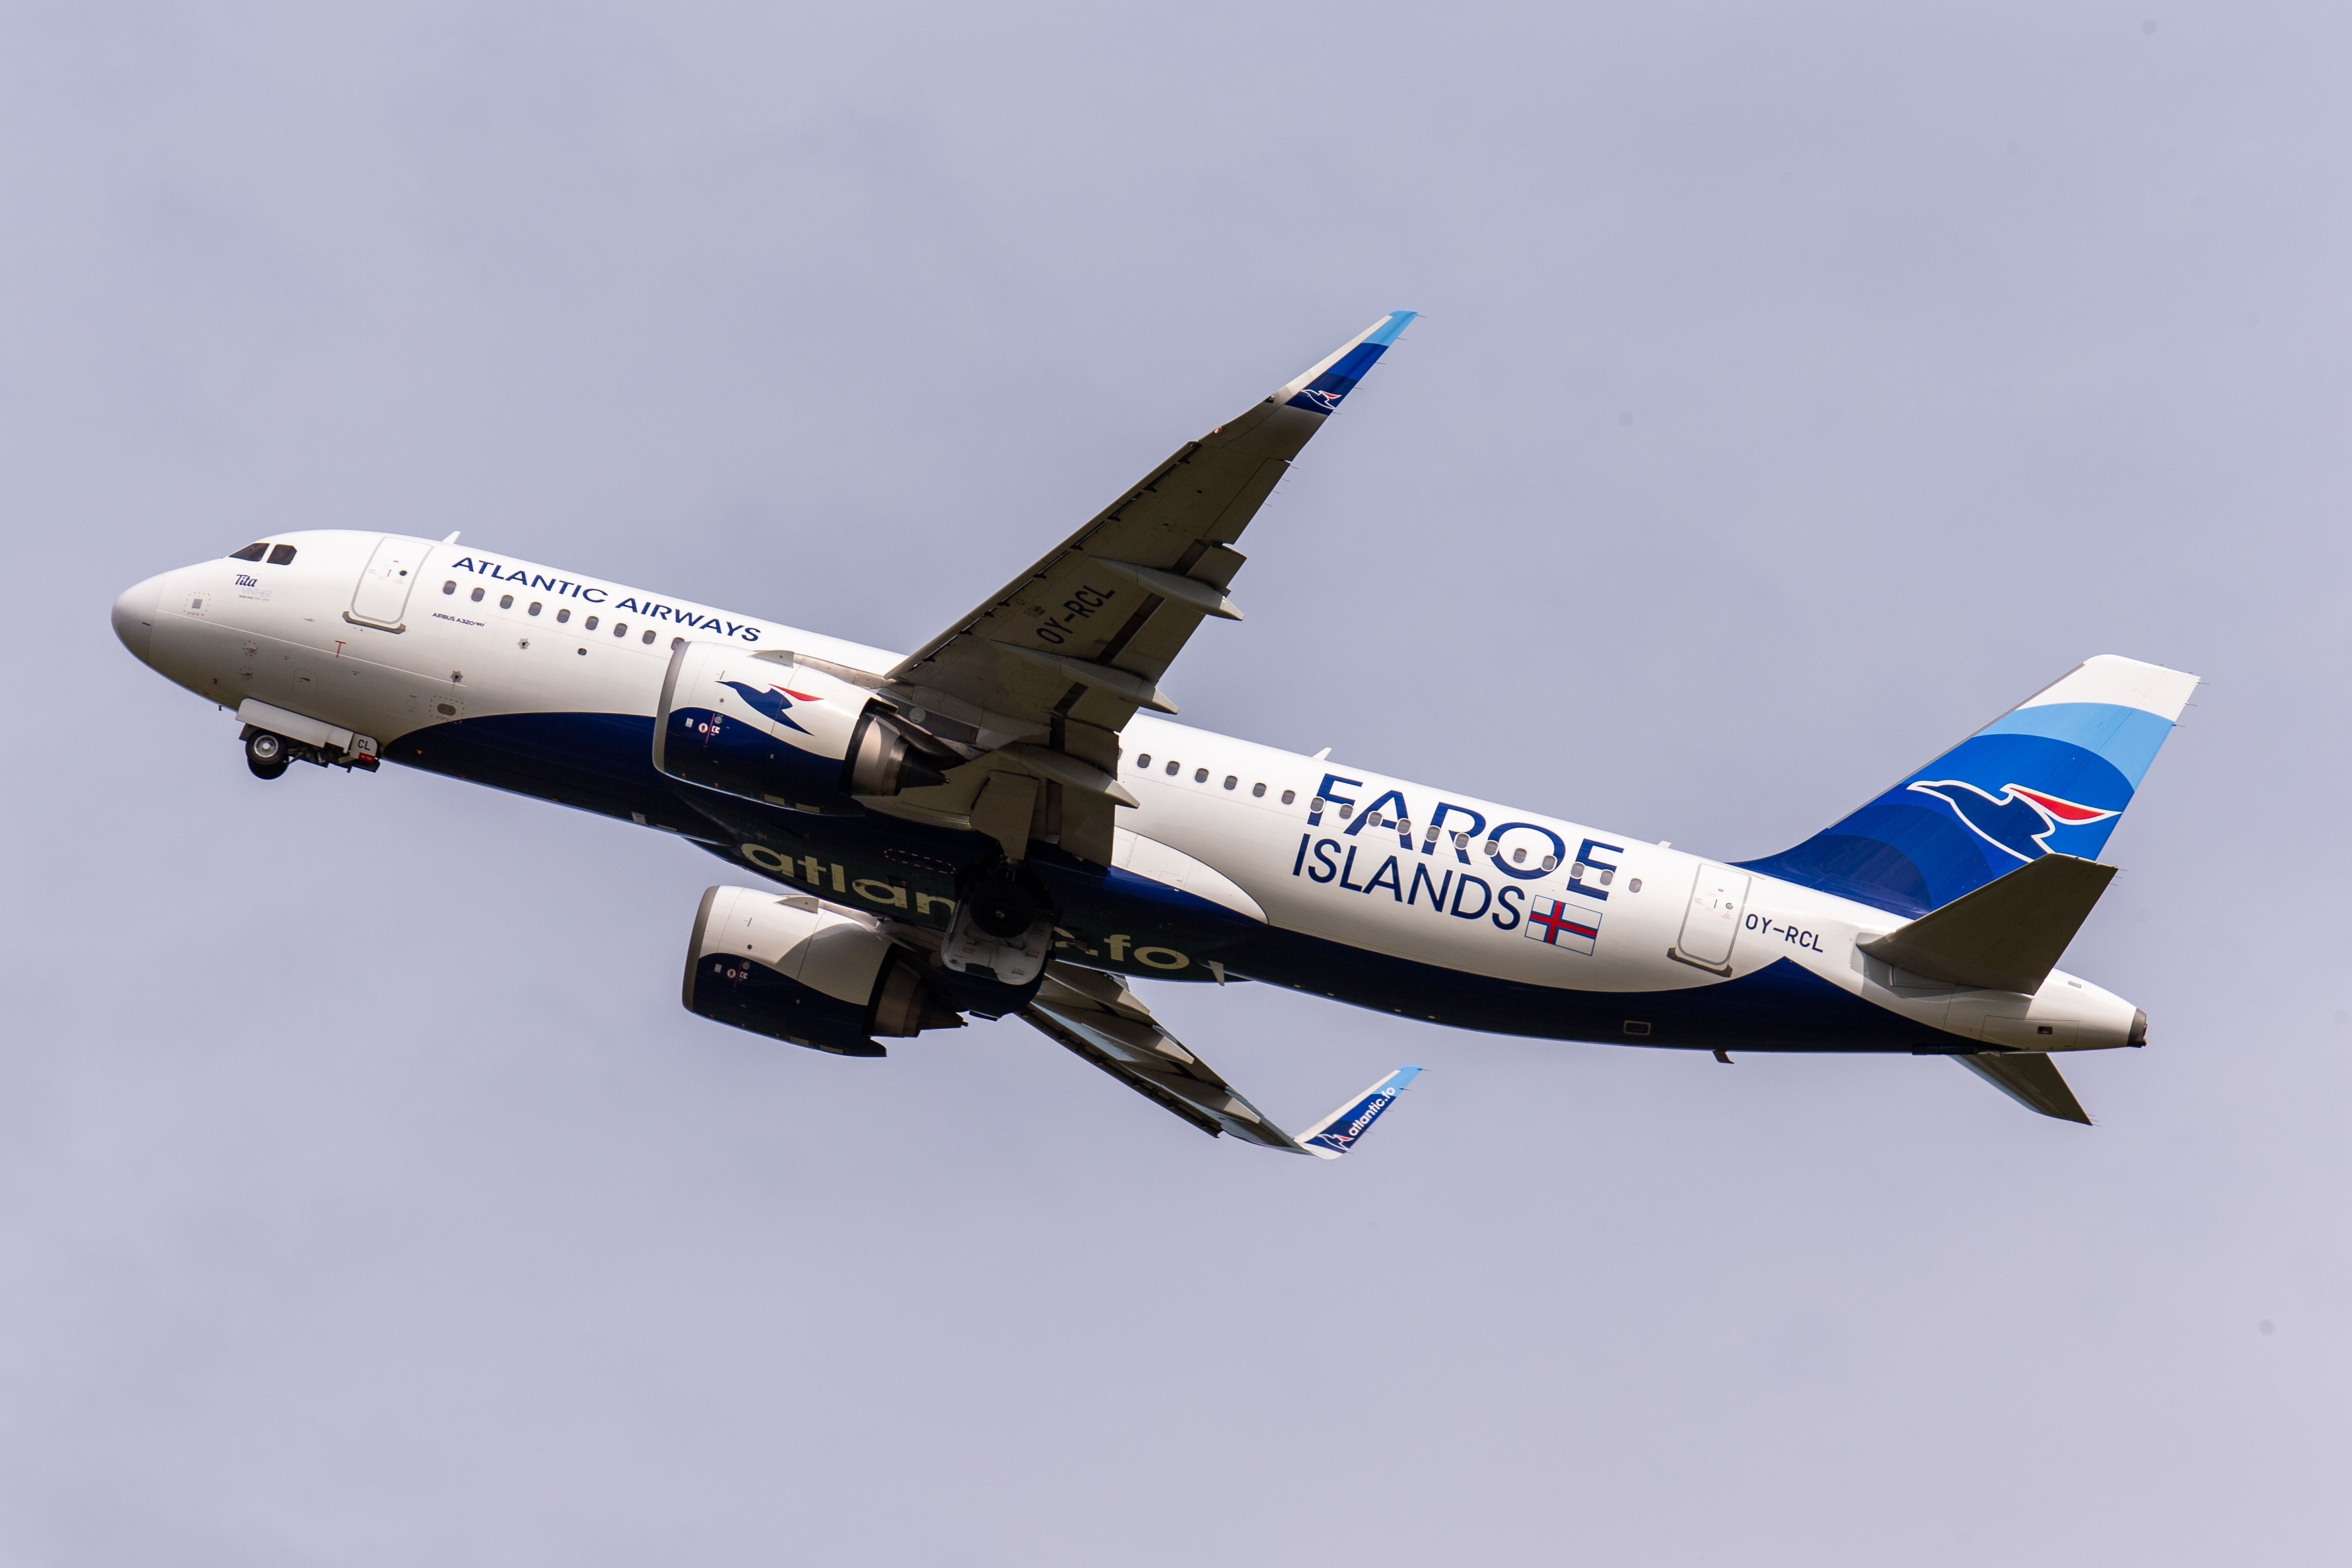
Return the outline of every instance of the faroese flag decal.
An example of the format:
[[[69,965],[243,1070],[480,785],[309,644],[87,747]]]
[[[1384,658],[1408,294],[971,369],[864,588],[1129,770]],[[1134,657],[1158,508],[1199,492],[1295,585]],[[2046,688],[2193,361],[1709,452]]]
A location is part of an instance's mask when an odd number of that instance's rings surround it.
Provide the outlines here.
[[[1522,929],[1529,938],[1589,956],[1594,952],[1601,913],[1566,905],[1562,900],[1555,898],[1534,900]]]

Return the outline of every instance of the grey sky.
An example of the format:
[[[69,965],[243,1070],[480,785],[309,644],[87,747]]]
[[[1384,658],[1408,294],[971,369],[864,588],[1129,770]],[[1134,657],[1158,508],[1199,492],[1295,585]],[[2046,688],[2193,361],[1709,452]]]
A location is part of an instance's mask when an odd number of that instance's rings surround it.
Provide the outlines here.
[[[0,1560],[38,1564],[1243,1563],[2325,1563],[2351,1550],[2343,794],[2352,392],[2352,16],[2338,5],[750,6],[15,4],[0,11],[0,492],[16,571],[0,1092]],[[1734,857],[1782,849],[2093,652],[2168,662],[2209,679],[2109,851],[2124,870],[2068,963],[2148,1009],[2151,1048],[2068,1063],[2096,1130],[2038,1120],[1941,1061],[1707,1058],[1457,1035],[1253,987],[1151,991],[1176,1030],[1276,1116],[1303,1120],[1401,1061],[1431,1070],[1360,1156],[1327,1169],[1200,1137],[1014,1023],[904,1043],[887,1063],[841,1061],[717,1029],[677,1008],[679,948],[715,862],[654,835],[421,775],[247,777],[228,720],[135,665],[106,625],[121,586],[279,528],[339,525],[443,534],[892,646],[919,643],[1167,453],[1395,307],[1425,312],[1259,517],[1235,624],[1209,626],[1169,679],[1187,719]]]

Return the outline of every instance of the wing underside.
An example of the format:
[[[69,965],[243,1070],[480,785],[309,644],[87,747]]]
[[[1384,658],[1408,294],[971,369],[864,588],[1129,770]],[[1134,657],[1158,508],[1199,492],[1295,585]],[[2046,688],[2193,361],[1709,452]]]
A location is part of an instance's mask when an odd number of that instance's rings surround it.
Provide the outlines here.
[[[1212,1135],[1224,1134],[1270,1148],[1304,1154],[1297,1140],[1273,1123],[1158,1023],[1150,1011],[1115,976],[1058,962],[1052,964],[1034,1002],[1019,1015],[1025,1022],[1161,1107]]]
[[[1295,1136],[1275,1124],[1162,1026],[1117,976],[1056,961],[1050,966],[1034,1002],[1018,1015],[1027,1023],[1163,1109],[1212,1135],[1223,1134],[1284,1152],[1336,1160],[1349,1152],[1422,1070],[1413,1066],[1401,1067],[1312,1124],[1304,1135]]]

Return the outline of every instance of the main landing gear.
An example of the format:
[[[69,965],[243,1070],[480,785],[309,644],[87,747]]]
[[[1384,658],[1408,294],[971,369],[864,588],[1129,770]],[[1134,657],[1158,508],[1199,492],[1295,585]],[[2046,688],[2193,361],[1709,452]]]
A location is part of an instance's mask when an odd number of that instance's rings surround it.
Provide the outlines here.
[[[967,868],[958,878],[958,903],[942,946],[942,959],[948,970],[1013,988],[1032,988],[1037,982],[1053,950],[1055,915],[1049,893],[1025,863],[1000,857],[991,863]]]

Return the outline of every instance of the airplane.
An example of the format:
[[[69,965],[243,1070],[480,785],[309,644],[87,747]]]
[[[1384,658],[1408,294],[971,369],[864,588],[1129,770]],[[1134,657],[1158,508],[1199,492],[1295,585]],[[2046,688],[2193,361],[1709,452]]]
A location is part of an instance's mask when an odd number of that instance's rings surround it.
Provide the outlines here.
[[[1297,1136],[1285,1131],[1159,1022],[1129,981],[1265,982],[1457,1030],[1712,1052],[1869,1052],[1948,1057],[2043,1116],[2089,1123],[2054,1061],[2061,1052],[2144,1045],[2145,1011],[2056,965],[2115,873],[2096,859],[2199,682],[2195,676],[2112,654],[2090,658],[1831,826],[1780,853],[1738,862],[1180,724],[1161,681],[1203,622],[1241,618],[1229,594],[1245,558],[1234,546],[1288,467],[1414,318],[1396,310],[1239,415],[1186,444],[1060,544],[917,650],[902,654],[459,543],[369,530],[286,531],[136,584],[113,604],[113,629],[139,661],[235,716],[249,770],[274,780],[297,762],[362,773],[390,760],[673,833],[749,879],[710,887],[692,922],[681,998],[700,1018],[843,1057],[883,1057],[883,1040],[1015,1017],[1202,1132],[1327,1159],[1348,1153],[1420,1070],[1402,1068]]]

